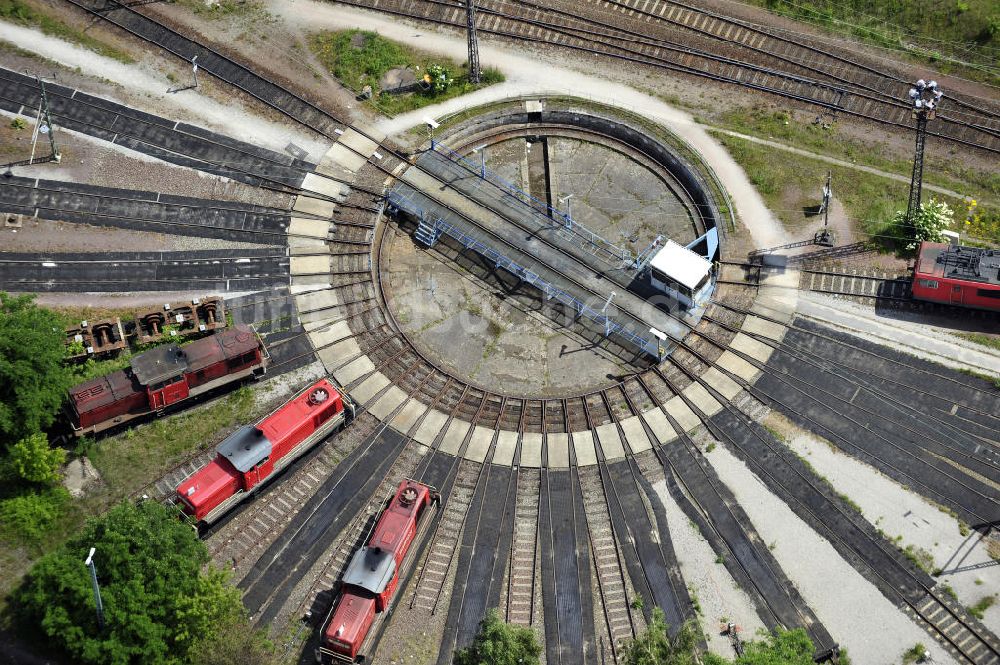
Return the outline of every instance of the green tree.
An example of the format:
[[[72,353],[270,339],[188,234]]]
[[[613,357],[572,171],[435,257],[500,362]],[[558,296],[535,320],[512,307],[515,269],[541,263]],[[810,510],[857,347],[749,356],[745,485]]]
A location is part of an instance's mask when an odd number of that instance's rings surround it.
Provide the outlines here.
[[[757,640],[744,642],[744,655],[732,661],[712,653],[698,654],[700,629],[696,621],[687,621],[672,639],[669,635],[668,628],[662,608],[655,608],[647,629],[625,645],[621,662],[627,665],[694,665],[699,662],[703,665],[810,665],[813,661],[814,647],[806,632],[801,628],[789,631],[780,629]],[[844,665],[850,665],[844,654],[840,662]]]
[[[18,477],[30,483],[51,484],[60,480],[59,469],[65,462],[66,453],[63,449],[50,447],[47,437],[42,433],[35,433],[17,442],[10,448],[8,462],[11,469]]]
[[[15,297],[0,291],[0,442],[9,445],[39,431],[52,423],[70,385],[70,374],[63,366],[65,334],[58,318],[53,312],[34,305],[32,296],[27,295]]]
[[[72,499],[67,489],[59,484],[38,490],[32,489],[18,488],[20,494],[0,499],[0,532],[13,539],[18,539],[20,543],[39,547],[44,545],[45,538],[58,527],[60,521],[69,509]]]
[[[528,628],[506,623],[501,619],[498,611],[494,608],[490,610],[480,624],[479,631],[474,640],[472,645],[455,653],[454,665],[538,665],[541,649],[534,631]]]
[[[672,639],[669,635],[668,628],[663,610],[658,607],[653,609],[651,620],[645,631],[625,645],[622,662],[628,665],[695,665],[695,660],[698,641],[698,627],[696,622],[686,622]]]
[[[908,238],[913,239],[905,245],[907,249],[914,249],[918,246],[920,241],[940,242],[943,237],[942,232],[952,225],[954,218],[954,211],[944,202],[939,202],[933,198],[926,203],[922,203],[914,216],[912,228],[906,226],[906,211],[898,211],[893,218],[892,226],[907,233]]]
[[[81,533],[39,560],[13,595],[11,606],[26,630],[40,630],[55,645],[66,651],[77,662],[119,665],[174,664],[186,663],[192,650],[206,632],[213,639],[211,626],[225,624],[243,616],[238,595],[220,573],[201,574],[202,566],[209,561],[208,553],[196,534],[167,508],[149,501],[136,505],[121,503],[104,516],[88,521]],[[89,577],[84,561],[91,546],[96,548],[95,560],[107,622],[103,631],[98,630]]]

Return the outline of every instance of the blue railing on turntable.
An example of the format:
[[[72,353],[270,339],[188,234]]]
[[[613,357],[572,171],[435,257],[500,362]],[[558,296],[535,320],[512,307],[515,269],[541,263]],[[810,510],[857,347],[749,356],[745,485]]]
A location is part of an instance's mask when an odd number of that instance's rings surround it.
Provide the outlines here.
[[[477,164],[438,141],[434,141],[431,146],[433,151],[458,163],[485,180],[493,182],[526,205],[536,214],[544,218],[546,224],[557,223],[562,231],[582,239],[601,253],[601,258],[609,259],[617,267],[631,267],[636,259],[629,250],[618,246],[586,228],[574,220],[569,214],[551,206],[519,188],[518,186],[485,167],[483,163]],[[543,211],[550,213],[552,217],[547,216]]]
[[[497,268],[501,268],[540,290],[548,300],[554,299],[572,308],[579,316],[583,316],[601,325],[606,337],[616,336],[642,351],[659,359],[660,347],[655,339],[651,340],[637,333],[629,327],[596,310],[574,296],[559,288],[486,243],[438,217],[430,219],[420,205],[396,190],[391,190],[386,197],[391,205],[419,219],[416,238],[431,248],[443,234],[448,235],[468,250],[472,250],[490,260]]]

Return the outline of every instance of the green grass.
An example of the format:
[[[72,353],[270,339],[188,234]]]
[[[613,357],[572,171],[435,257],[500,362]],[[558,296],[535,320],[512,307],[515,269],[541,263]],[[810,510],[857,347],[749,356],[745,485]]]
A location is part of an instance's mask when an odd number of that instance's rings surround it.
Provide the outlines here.
[[[904,665],[912,665],[923,660],[926,648],[923,644],[918,642],[903,654],[902,661]]]
[[[958,74],[994,83],[1000,82],[1000,71],[997,66],[997,51],[1000,47],[1000,10],[994,0],[883,0],[877,3],[866,0],[750,0],[754,4],[791,17],[821,26],[833,32],[850,35],[872,44],[909,54],[924,62],[929,62],[939,71]]]
[[[908,177],[912,167],[912,158],[909,154],[899,157],[887,156],[878,150],[873,150],[872,145],[842,135],[836,125],[825,129],[807,120],[800,119],[788,111],[754,107],[742,107],[724,111],[701,122],[732,131],[765,139],[770,139],[798,148]],[[925,156],[924,182],[937,185],[977,198],[1000,200],[1000,172],[994,169],[985,171],[965,166],[963,160],[937,156],[931,152]]]
[[[102,441],[91,449],[90,458],[107,488],[105,499],[109,505],[131,494],[158,477],[167,469],[198,450],[206,450],[214,444],[220,432],[251,419],[254,402],[253,393],[249,387],[242,387],[218,402],[203,408],[187,411],[171,417],[158,419]]]
[[[210,5],[203,0],[173,0],[179,4],[188,8],[197,14],[210,18],[220,18],[230,16],[245,16],[259,13],[263,11],[263,4],[256,0],[220,0]]]
[[[114,59],[126,64],[131,64],[136,61],[132,56],[91,36],[83,31],[69,25],[58,18],[37,7],[22,0],[0,0],[0,19],[16,24],[40,29],[44,34],[77,44],[104,56]]]
[[[975,617],[980,620],[983,620],[985,612],[991,607],[996,604],[997,598],[996,594],[986,596],[981,599],[974,605],[969,608],[969,612]]]
[[[850,168],[830,165],[818,159],[789,153],[776,158],[773,148],[742,139],[713,132],[726,147],[734,159],[746,172],[750,180],[779,220],[791,231],[801,230],[815,220],[804,215],[804,208],[817,205],[821,198],[821,189],[828,171],[832,173],[834,195],[843,206],[856,231],[880,241],[883,246],[893,248],[893,242],[901,233],[891,226],[890,221],[895,211],[905,209],[908,195],[908,184]],[[935,195],[936,199],[946,201],[959,218],[964,208],[963,202],[945,196]],[[964,232],[965,227],[957,219],[952,229]],[[985,240],[1000,243],[1000,235]]]
[[[952,333],[959,337],[980,345],[997,350],[1000,350],[1000,337],[993,336],[980,333],[959,333]]]
[[[357,94],[366,86],[371,86],[373,93],[371,101],[374,107],[387,116],[392,116],[446,100],[504,80],[503,75],[497,70],[486,68],[482,70],[481,83],[477,85],[469,82],[466,64],[460,64],[442,57],[428,54],[387,39],[374,32],[356,30],[326,31],[313,34],[309,39],[310,48],[327,70],[344,85]],[[449,70],[454,81],[447,90],[440,92],[430,90],[394,95],[383,93],[378,86],[382,76],[393,68],[411,67],[418,79],[433,65],[441,65]]]
[[[920,569],[930,574],[935,571],[933,555],[926,550],[911,544],[902,549],[904,556]]]
[[[131,353],[127,351],[123,351],[118,356],[104,360],[99,360],[90,358],[83,362],[74,364],[70,366],[70,371],[73,377],[74,385],[98,377],[126,368],[130,365],[132,357]]]

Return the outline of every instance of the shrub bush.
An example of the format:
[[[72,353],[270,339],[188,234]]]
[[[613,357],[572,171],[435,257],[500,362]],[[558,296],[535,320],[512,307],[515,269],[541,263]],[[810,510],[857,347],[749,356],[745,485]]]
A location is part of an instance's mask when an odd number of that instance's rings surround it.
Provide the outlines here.
[[[19,540],[30,545],[37,545],[46,537],[59,522],[60,518],[65,514],[71,500],[69,493],[65,488],[59,486],[29,492],[0,500],[0,521],[8,538]]]

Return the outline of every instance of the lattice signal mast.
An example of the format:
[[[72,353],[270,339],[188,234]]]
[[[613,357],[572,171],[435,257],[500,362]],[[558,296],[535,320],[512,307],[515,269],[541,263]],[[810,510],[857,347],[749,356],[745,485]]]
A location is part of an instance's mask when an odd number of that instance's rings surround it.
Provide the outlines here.
[[[935,118],[937,107],[942,97],[943,93],[934,80],[927,82],[921,79],[916,82],[915,87],[909,90],[909,100],[912,104],[912,116],[916,121],[916,132],[915,153],[906,218],[907,226],[912,227],[914,218],[920,206],[922,183],[923,159],[927,128],[927,122]]]
[[[475,7],[474,0],[466,0],[467,18],[468,46],[469,81],[475,84],[479,84],[481,79],[478,44],[475,22]]]

